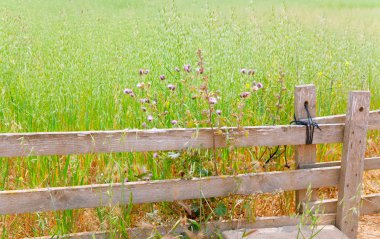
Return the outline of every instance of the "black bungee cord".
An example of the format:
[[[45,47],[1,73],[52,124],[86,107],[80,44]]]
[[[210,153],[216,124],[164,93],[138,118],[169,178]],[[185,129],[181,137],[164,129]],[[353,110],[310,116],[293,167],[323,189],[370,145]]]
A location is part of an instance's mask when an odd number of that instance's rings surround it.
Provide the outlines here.
[[[291,126],[293,124],[298,125],[302,125],[306,126],[306,144],[309,145],[313,143],[313,139],[314,133],[315,128],[321,130],[317,122],[315,122],[311,116],[311,115],[308,108],[308,102],[305,102],[304,105],[307,115],[307,121],[297,120],[295,114],[294,115],[294,120],[290,122]],[[284,150],[279,154],[277,154],[280,146],[277,146],[274,152],[269,154],[269,158],[265,161],[265,165],[269,163],[271,160],[284,154],[285,162],[285,167],[290,168],[290,167],[287,161],[286,152],[287,147],[288,146],[284,145]]]
[[[308,108],[308,102],[305,102],[304,105],[307,115],[307,121],[297,120],[295,114],[294,115],[294,120],[290,122],[291,126],[293,124],[298,125],[302,125],[306,126],[306,144],[309,145],[313,143],[313,137],[315,128],[321,130],[321,129],[317,123],[318,122],[315,122],[311,116],[311,115]]]

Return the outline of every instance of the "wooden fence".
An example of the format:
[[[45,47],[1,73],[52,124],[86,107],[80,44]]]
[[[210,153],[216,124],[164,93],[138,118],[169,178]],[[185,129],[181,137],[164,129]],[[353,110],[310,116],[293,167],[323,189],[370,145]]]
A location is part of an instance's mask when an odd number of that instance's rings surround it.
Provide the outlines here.
[[[307,102],[311,114],[315,121],[319,123],[321,129],[314,132],[313,144],[305,145],[305,127],[297,125],[263,126],[245,127],[243,133],[236,128],[223,128],[224,134],[214,136],[210,128],[192,129],[170,129],[136,130],[69,132],[39,133],[10,133],[0,134],[0,157],[7,157],[101,153],[158,151],[165,150],[183,150],[191,148],[213,148],[213,136],[217,147],[226,147],[228,143],[227,135],[234,134],[236,147],[287,145],[295,145],[297,170],[227,176],[215,176],[188,180],[178,179],[79,186],[0,191],[0,215],[62,210],[128,204],[131,200],[133,204],[216,197],[297,190],[297,201],[304,202],[306,189],[310,186],[317,188],[331,186],[338,186],[339,198],[320,201],[314,195],[309,205],[324,207],[326,214],[319,215],[322,224],[336,224],[349,238],[355,238],[357,233],[358,215],[352,213],[351,207],[357,207],[362,214],[380,213],[380,194],[366,195],[362,196],[363,203],[360,207],[360,186],[362,182],[363,170],[380,169],[380,157],[364,158],[365,144],[367,129],[380,130],[380,111],[369,111],[369,92],[351,92],[346,115],[316,117],[315,87],[311,85],[295,87],[295,113],[298,118],[306,118],[303,105]],[[257,219],[255,224],[243,221],[211,222],[205,225],[210,231],[240,228],[250,228],[292,225],[299,223],[299,219],[291,217],[269,217]],[[316,163],[316,144],[325,144],[327,143],[343,143],[342,162],[328,162]],[[129,228],[131,238],[145,238],[149,233],[149,229]],[[106,232],[72,234],[72,238],[102,238],[107,236]],[[170,229],[158,226],[157,230],[164,232]]]

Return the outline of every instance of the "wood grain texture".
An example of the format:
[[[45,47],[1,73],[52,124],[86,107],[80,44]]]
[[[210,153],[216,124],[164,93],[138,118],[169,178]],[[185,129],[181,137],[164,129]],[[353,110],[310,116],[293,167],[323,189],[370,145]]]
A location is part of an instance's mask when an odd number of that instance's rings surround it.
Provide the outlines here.
[[[370,158],[365,158],[363,163],[364,165],[364,170],[371,170],[380,169],[380,157],[374,157]],[[330,167],[339,166],[341,165],[341,161],[333,161],[329,162],[323,162],[312,164],[306,164],[301,166],[300,168],[303,169],[317,168]]]
[[[122,184],[112,184],[93,185],[69,187],[61,187],[21,190],[7,191],[0,191],[0,215],[31,212],[53,211],[67,209],[84,208],[88,208],[126,204],[132,199],[132,204],[160,202],[201,198],[222,197],[232,195],[248,195],[258,193],[265,193],[305,189],[310,185],[314,188],[329,186],[336,186],[339,178],[339,167],[332,167],[330,168],[306,169],[281,172],[258,173],[233,176],[219,176],[188,180],[177,179],[146,182],[133,182]]]
[[[380,213],[380,194],[368,194],[370,195],[366,195],[362,196],[362,201],[360,211],[360,215],[364,215],[375,214]],[[322,200],[308,203],[308,208],[314,212],[318,209],[319,214],[320,213],[336,213],[337,209],[337,204],[338,200],[336,199],[330,199],[326,200]],[[305,207],[305,203],[303,206]]]
[[[305,104],[306,102],[310,114],[312,118],[316,117],[316,100],[315,85],[302,85],[295,87],[294,96],[294,105],[295,115],[297,119],[302,119],[307,118],[307,113],[305,109]],[[312,144],[310,145],[300,145],[295,147],[295,155],[296,167],[299,168],[306,164],[312,164],[316,162],[316,144]],[[303,190],[296,192],[296,205],[303,201],[307,200],[306,190]],[[317,196],[316,192],[312,192],[311,196],[311,200],[316,200]],[[306,129],[303,138],[306,143]],[[313,143],[316,143],[316,142],[313,138]],[[317,133],[318,129],[314,132]]]
[[[366,146],[366,139],[369,115],[369,111],[370,93],[366,91],[356,91],[354,92],[350,92],[348,105],[345,124],[344,138],[342,156],[340,175],[340,179],[338,187],[338,194],[337,221],[336,226],[347,236],[352,239],[356,238],[358,229],[359,215],[362,186],[362,182],[364,165],[363,165]]]
[[[308,225],[301,226],[297,225],[298,226],[289,226],[269,228],[262,228],[255,230],[244,229],[236,230],[232,230],[226,231],[222,233],[223,239],[295,239],[302,238],[325,239],[348,239],[340,230],[333,225],[322,225],[318,226],[316,225],[312,226]]]
[[[277,227],[286,226],[294,226],[299,224],[300,220],[296,217],[282,216],[277,216],[275,217],[260,217],[256,218],[255,222],[251,222],[244,220],[218,221],[203,223],[201,227],[205,229],[206,236],[210,236],[214,233],[229,230],[234,230],[242,228],[250,229],[263,228]],[[127,230],[131,239],[138,239],[147,238],[154,232],[158,232],[162,235],[165,235],[171,230],[172,226],[160,226],[153,228],[131,228]],[[109,238],[109,232],[103,231],[93,232],[75,233],[67,235],[63,238],[72,239],[105,239]],[[335,222],[335,214],[325,214],[323,215],[317,215],[319,219],[320,225],[333,225]],[[185,231],[188,226],[180,226],[173,230],[174,234],[178,234]],[[52,236],[46,236],[42,237],[32,237],[38,239],[50,239]]]
[[[65,132],[39,133],[20,133],[0,134],[0,157],[4,157],[56,155],[123,152],[137,152],[171,150],[182,150],[192,148],[213,148],[212,136],[213,132],[208,128],[202,128],[200,129],[163,129],[141,130],[101,131]],[[216,147],[224,147],[228,146],[228,141],[233,139],[235,147],[262,146],[287,145],[299,145],[305,143],[305,128],[302,126],[269,126],[245,127],[243,131],[239,131],[235,128],[222,128],[223,134],[216,136]],[[343,138],[344,124],[330,124],[321,126],[322,131],[316,131],[314,138],[315,143],[333,143],[342,142]]]
[[[345,123],[346,114],[342,114],[340,115],[327,116],[319,117],[314,118],[315,121],[320,124],[342,123]],[[370,111],[369,114],[368,130],[379,130],[380,128],[380,110],[373,110],[375,111]]]

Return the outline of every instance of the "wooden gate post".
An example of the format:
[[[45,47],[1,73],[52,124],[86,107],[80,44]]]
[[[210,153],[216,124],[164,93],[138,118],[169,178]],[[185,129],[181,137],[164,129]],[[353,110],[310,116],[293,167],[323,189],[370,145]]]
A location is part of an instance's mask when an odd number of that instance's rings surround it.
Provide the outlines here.
[[[360,208],[362,184],[364,160],[366,144],[366,137],[367,133],[369,116],[370,92],[366,91],[356,91],[350,93],[345,123],[343,146],[341,165],[340,176],[338,187],[338,201],[336,221],[336,226],[351,239],[356,238],[358,229],[358,222],[360,214]]]
[[[307,118],[307,113],[305,109],[305,104],[307,104],[311,117],[316,117],[316,99],[315,86],[312,84],[308,85],[296,86],[294,92],[294,110],[297,120]],[[296,167],[299,168],[306,164],[312,164],[316,163],[316,145],[313,144],[309,145],[300,145],[295,147],[295,157]],[[296,191],[296,208],[300,202],[307,200],[306,194],[307,190]],[[316,192],[312,192],[311,199],[313,201],[317,199]],[[305,143],[306,141],[306,132],[305,134]],[[302,210],[302,207],[299,208]]]

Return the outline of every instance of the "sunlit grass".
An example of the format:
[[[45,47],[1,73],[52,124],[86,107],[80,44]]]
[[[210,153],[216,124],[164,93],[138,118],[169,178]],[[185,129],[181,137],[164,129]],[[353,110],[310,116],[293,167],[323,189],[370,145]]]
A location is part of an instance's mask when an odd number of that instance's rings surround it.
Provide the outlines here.
[[[289,124],[293,115],[293,86],[312,82],[317,88],[318,115],[345,113],[348,90],[371,90],[371,109],[380,108],[380,47],[378,43],[380,39],[380,2],[372,0],[356,1],[253,1],[249,3],[245,1],[126,1],[1,1],[0,8],[0,132],[28,132],[120,129],[131,128],[146,128],[193,127],[208,127],[211,120],[203,111],[208,109],[208,104],[201,100],[193,100],[194,88],[202,85],[202,79],[194,73],[198,59],[196,51],[202,49],[209,88],[221,96],[214,108],[222,111],[221,117],[213,115],[211,122],[216,126]],[[129,153],[0,159],[0,190],[106,183],[150,179],[185,178],[214,175],[211,151],[190,150],[174,160],[165,152],[158,153],[158,157],[153,157],[153,153]],[[141,219],[148,220],[140,210],[114,209],[80,210],[2,218],[3,235],[16,237],[46,234],[59,234],[84,230],[119,229],[133,225]],[[238,150],[231,148],[217,151],[220,174],[232,174],[259,171],[267,156],[259,157],[263,150],[259,148]],[[164,217],[163,222],[172,220],[181,208],[171,204],[158,204],[153,207]],[[254,93],[244,101],[243,117],[238,117],[241,93],[251,89],[252,81],[261,82],[264,88]],[[339,158],[340,147],[320,147],[318,155],[330,161]],[[155,107],[148,105],[144,113],[139,98],[159,99]],[[292,208],[289,195],[281,198],[285,201],[277,212],[289,212]],[[280,157],[268,169],[283,170],[284,159]],[[255,199],[247,198],[235,211],[244,210],[244,205],[252,205]],[[241,68],[256,69],[254,77],[240,72]],[[137,83],[151,84],[148,92],[137,89]],[[131,88],[136,94],[135,99],[123,93],[124,88]],[[152,205],[141,206],[143,213],[153,213]],[[191,64],[193,71],[190,75],[182,69],[184,64]],[[91,221],[91,227],[81,226],[74,221]],[[213,212],[207,207],[201,220],[207,219]],[[149,74],[141,76],[138,69],[150,69]],[[176,84],[175,92],[167,89],[167,84]],[[147,121],[148,114],[154,116],[152,122]],[[159,75],[165,75],[165,81],[160,80]],[[288,149],[289,159],[293,150]],[[219,205],[217,199],[212,205]],[[174,119],[179,124],[171,124]],[[232,205],[239,200],[231,200]],[[28,224],[24,230],[22,224]],[[174,70],[179,66],[180,72]]]

